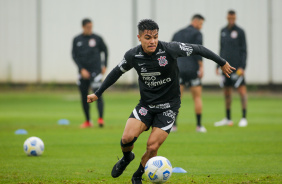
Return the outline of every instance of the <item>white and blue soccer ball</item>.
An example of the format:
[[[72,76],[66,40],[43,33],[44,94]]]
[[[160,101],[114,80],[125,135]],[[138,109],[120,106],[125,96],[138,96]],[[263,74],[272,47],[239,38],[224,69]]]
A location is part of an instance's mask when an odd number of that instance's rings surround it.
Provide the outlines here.
[[[24,142],[23,149],[24,147],[24,152],[29,156],[39,156],[43,154],[44,150],[44,144],[42,140],[40,138],[36,137],[30,137]]]
[[[145,166],[145,174],[151,182],[156,183],[163,183],[165,182],[171,177],[172,173],[172,166],[170,162],[167,158],[160,156],[155,156],[148,160],[148,161]]]

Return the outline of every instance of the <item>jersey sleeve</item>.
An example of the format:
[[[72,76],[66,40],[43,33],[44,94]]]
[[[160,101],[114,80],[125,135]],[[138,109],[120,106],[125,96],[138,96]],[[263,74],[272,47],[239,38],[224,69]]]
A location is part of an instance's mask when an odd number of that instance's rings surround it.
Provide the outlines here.
[[[100,49],[103,53],[104,51],[104,66],[107,67],[108,57],[108,50],[106,45],[101,37],[100,38],[101,42]]]
[[[195,44],[184,43],[178,42],[169,42],[171,43],[167,43],[167,49],[171,56],[176,59],[176,58],[181,57],[189,56],[194,55],[199,55],[208,59],[212,60],[221,66],[225,65],[226,61],[222,58],[213,52],[201,45]]]
[[[242,30],[240,38],[240,48],[242,59],[241,63],[244,70],[246,67],[247,51],[247,47],[245,35],[244,31]]]
[[[127,52],[124,57],[122,61],[109,73],[103,82],[101,86],[95,93],[95,95],[99,98],[105,90],[115,83],[124,73],[128,71],[133,67],[132,64],[132,60],[131,60],[129,52]]]
[[[221,57],[223,54],[223,43],[222,36],[221,36],[223,33],[223,28],[220,33],[220,53],[219,53]],[[215,66],[218,68],[221,66],[217,65]]]
[[[77,58],[77,54],[76,43],[76,38],[73,39],[72,50],[72,57],[79,69],[79,72],[82,68],[82,65],[81,64]]]
[[[117,67],[124,73],[128,71],[133,68],[132,61],[132,57],[130,53],[130,51],[128,51],[124,56],[124,57],[120,63],[119,63]]]

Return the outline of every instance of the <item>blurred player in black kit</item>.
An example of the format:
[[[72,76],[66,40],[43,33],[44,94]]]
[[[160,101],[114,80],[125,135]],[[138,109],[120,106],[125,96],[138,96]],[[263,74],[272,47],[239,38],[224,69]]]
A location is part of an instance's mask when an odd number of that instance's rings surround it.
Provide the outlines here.
[[[225,60],[203,46],[186,43],[174,42],[164,42],[158,40],[158,36],[159,28],[156,22],[150,19],[144,19],[139,22],[138,27],[139,33],[137,36],[141,44],[133,48],[126,52],[122,61],[111,71],[95,94],[88,95],[87,102],[90,103],[99,99],[102,94],[106,89],[117,81],[122,74],[134,68],[138,74],[139,78],[139,86],[141,98],[139,102],[129,117],[126,124],[120,143],[123,154],[123,156],[114,166],[111,173],[114,178],[119,177],[123,172],[127,166],[135,157],[133,151],[134,143],[142,132],[149,130],[152,126],[152,130],[147,142],[147,147],[146,151],[142,157],[141,162],[137,170],[133,175],[131,179],[133,184],[138,184],[142,183],[142,176],[144,172],[144,166],[149,159],[157,155],[158,149],[166,139],[173,125],[176,116],[180,107],[180,90],[178,76],[179,73],[176,59],[181,56],[200,55],[215,61],[221,68],[228,77],[235,68],[231,67]]]
[[[73,59],[78,67],[79,75],[78,85],[80,90],[82,103],[85,116],[87,120],[80,126],[83,128],[92,127],[93,125],[90,119],[89,109],[90,109],[89,105],[87,102],[87,96],[90,87],[94,93],[101,85],[102,81],[103,74],[106,72],[108,54],[107,47],[104,42],[102,38],[96,34],[92,34],[92,23],[90,19],[84,19],[82,22],[83,33],[75,37],[73,41],[72,51],[72,55]],[[97,106],[99,114],[98,123],[101,128],[104,124],[103,116],[104,104],[103,99],[101,96],[97,101]],[[102,62],[101,56],[102,52],[104,57]]]
[[[214,124],[216,126],[222,126],[226,125],[231,126],[233,125],[233,121],[231,119],[231,111],[232,93],[233,87],[237,88],[239,94],[241,98],[242,112],[242,117],[238,124],[239,127],[246,127],[248,123],[246,118],[247,98],[247,90],[244,77],[245,73],[247,55],[247,51],[246,40],[244,30],[239,27],[235,24],[236,19],[236,15],[235,11],[231,10],[227,14],[228,25],[221,30],[220,45],[220,56],[226,58],[230,63],[233,66],[237,69],[228,79],[223,74],[222,78],[223,80],[222,86],[224,86],[225,105],[226,111],[226,118]],[[219,76],[218,66],[216,72]]]
[[[198,55],[188,57],[181,57],[177,58],[178,67],[180,72],[179,74],[181,97],[183,94],[185,86],[190,87],[194,102],[197,124],[196,131],[203,133],[207,132],[206,128],[202,125],[201,121],[202,115],[202,96],[201,98],[202,88],[201,79],[204,73],[202,57]],[[201,14],[197,14],[192,17],[191,24],[187,27],[181,30],[174,34],[172,41],[182,42],[185,43],[198,44],[203,45],[202,33],[200,31],[202,28],[204,22],[204,18]],[[172,127],[172,131],[177,131],[176,120],[174,126]]]

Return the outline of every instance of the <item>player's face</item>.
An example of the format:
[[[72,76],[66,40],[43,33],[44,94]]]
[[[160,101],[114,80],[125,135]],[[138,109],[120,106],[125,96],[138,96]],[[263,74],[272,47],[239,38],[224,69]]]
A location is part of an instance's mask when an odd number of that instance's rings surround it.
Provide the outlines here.
[[[201,30],[204,22],[204,20],[200,19],[199,20],[198,18],[197,23],[196,29]]]
[[[229,26],[233,26],[235,23],[236,19],[236,15],[234,14],[228,14],[227,16],[228,24]]]
[[[92,33],[92,23],[90,22],[91,23],[87,23],[87,24],[83,26],[83,34],[86,35],[91,35]]]
[[[154,52],[155,52],[156,49],[158,44],[158,31],[156,30],[146,30],[143,32],[139,33],[138,38],[141,43],[141,45],[145,53],[148,53],[146,54],[150,55]]]

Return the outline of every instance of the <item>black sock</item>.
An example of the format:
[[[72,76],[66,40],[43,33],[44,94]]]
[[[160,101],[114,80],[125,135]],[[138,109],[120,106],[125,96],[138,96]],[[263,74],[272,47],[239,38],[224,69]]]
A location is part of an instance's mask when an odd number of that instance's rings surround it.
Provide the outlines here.
[[[131,151],[127,151],[129,152],[123,152],[124,158],[126,161],[127,161],[131,160]]]
[[[89,103],[88,105],[87,100],[88,90],[90,82],[89,80],[80,79],[79,85],[80,95],[81,93],[81,98],[83,109],[85,116],[85,117],[88,122],[90,120],[90,116],[89,112],[90,108]]]
[[[87,121],[91,120],[90,119],[89,108],[90,110],[89,103],[88,105],[86,100],[87,100],[88,99],[84,99],[83,104],[83,108],[85,116]],[[86,104],[85,102],[86,101]]]
[[[242,117],[245,118],[246,118],[246,109],[243,109],[242,112]]]
[[[226,116],[228,120],[231,120],[230,109],[226,109]]]
[[[134,172],[133,177],[142,177],[142,176],[144,172],[144,168],[141,163],[140,163],[139,167],[135,173]]]
[[[197,126],[201,126],[201,114],[196,114],[197,122]]]

